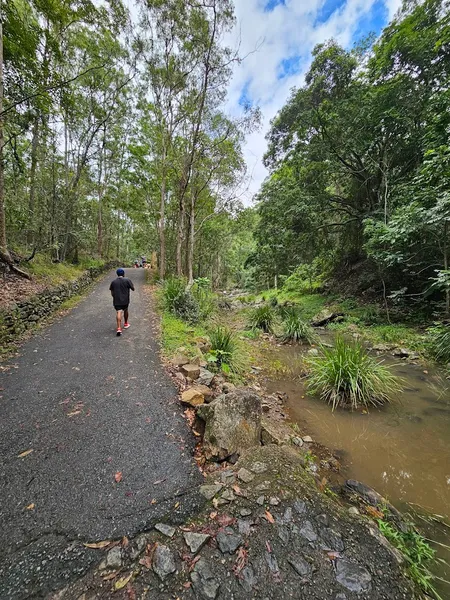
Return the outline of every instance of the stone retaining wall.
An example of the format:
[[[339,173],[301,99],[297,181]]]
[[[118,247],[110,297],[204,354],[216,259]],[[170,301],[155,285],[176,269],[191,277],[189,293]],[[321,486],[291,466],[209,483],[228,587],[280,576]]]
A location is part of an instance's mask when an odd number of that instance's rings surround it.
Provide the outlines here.
[[[90,268],[86,271],[77,279],[46,290],[12,306],[7,309],[0,312],[0,344],[3,345],[14,340],[19,335],[31,327],[58,308],[63,302],[80,293],[100,275],[113,267],[115,265],[108,264],[101,267],[94,267]]]

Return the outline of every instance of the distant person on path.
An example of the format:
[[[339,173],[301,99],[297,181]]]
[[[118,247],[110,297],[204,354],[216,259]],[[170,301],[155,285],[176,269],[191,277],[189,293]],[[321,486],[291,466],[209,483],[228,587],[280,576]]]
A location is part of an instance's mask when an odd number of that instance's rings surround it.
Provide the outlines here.
[[[122,323],[122,311],[124,318],[124,330],[130,327],[128,320],[128,308],[130,300],[130,289],[134,291],[134,286],[131,280],[125,277],[125,273],[124,269],[120,268],[116,270],[117,278],[111,282],[110,287],[111,294],[113,298],[113,304],[116,311],[117,328],[116,335],[119,336],[122,334],[121,321]]]

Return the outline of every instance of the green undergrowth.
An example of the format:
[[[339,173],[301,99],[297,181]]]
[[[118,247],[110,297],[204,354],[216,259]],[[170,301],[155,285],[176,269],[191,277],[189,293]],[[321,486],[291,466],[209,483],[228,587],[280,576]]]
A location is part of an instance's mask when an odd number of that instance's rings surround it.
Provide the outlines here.
[[[87,258],[83,259],[76,265],[69,263],[62,262],[58,263],[54,263],[47,255],[41,254],[37,254],[30,262],[22,264],[22,268],[35,278],[39,282],[44,282],[54,286],[76,279],[86,270],[90,268],[103,266],[105,261]]]
[[[199,338],[204,338],[207,334],[206,327],[202,324],[196,325],[192,325],[183,321],[167,311],[162,311],[162,345],[165,356],[169,358],[174,356],[176,352],[179,348],[185,348],[189,359],[198,355],[197,342]]]
[[[435,588],[434,583],[434,577],[430,569],[431,565],[436,561],[435,552],[423,536],[417,532],[414,526],[410,525],[406,531],[402,531],[389,522],[379,519],[378,525],[381,532],[388,540],[402,555],[405,561],[408,574],[410,577],[426,594],[431,595],[438,600],[443,600]]]

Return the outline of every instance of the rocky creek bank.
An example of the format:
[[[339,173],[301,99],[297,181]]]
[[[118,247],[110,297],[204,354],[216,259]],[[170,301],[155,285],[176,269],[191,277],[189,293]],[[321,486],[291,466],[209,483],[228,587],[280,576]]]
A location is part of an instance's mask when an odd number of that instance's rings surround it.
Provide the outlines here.
[[[352,506],[350,510],[325,494],[308,458],[311,438],[298,436],[282,422],[281,399],[264,399],[253,389],[237,389],[201,365],[178,359],[169,368],[178,384],[188,423],[199,440],[196,459],[206,478],[199,491],[204,499],[204,507],[180,524],[175,511],[170,512],[149,530],[130,540],[105,541],[91,545],[99,554],[98,565],[80,580],[47,598],[54,600],[90,600],[106,598],[126,598],[227,600],[232,598],[346,600],[361,598],[376,600],[413,599],[422,597],[404,574],[404,565],[401,557],[379,532],[374,522]],[[351,487],[350,492],[364,503],[379,502],[380,497],[361,484]]]
[[[54,600],[92,600],[100,598],[203,599],[207,600],[239,598],[277,599],[286,598],[328,600],[355,600],[359,598],[391,600],[420,598],[403,574],[401,559],[380,535],[372,522],[351,514],[319,491],[312,476],[302,465],[297,452],[286,446],[266,445],[245,450],[235,465],[218,469],[206,479],[200,490],[205,499],[204,510],[180,526],[172,525],[169,518],[131,541],[124,539],[100,551],[103,556],[98,566],[81,580],[50,597]]]

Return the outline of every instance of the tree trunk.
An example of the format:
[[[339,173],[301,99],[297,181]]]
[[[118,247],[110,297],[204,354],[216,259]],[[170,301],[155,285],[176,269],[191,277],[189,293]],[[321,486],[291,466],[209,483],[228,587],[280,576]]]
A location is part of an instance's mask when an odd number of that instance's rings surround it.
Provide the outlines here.
[[[29,195],[29,203],[28,210],[29,214],[28,223],[27,241],[30,246],[34,243],[34,225],[35,203],[36,180],[37,157],[39,141],[39,116],[37,115],[33,126],[31,150],[31,156],[30,177],[29,182],[30,186]]]
[[[448,221],[445,221],[444,228],[444,270],[448,272]],[[447,282],[446,290],[445,295],[446,293],[446,316],[450,316],[450,288]]]
[[[3,75],[3,35],[2,22],[0,18],[0,260],[7,264],[9,268],[18,274],[28,279],[32,279],[29,275],[15,266],[7,247],[6,220],[4,198],[4,142],[3,119],[3,86],[4,82]]]
[[[196,194],[192,193],[191,198],[189,220],[189,238],[188,245],[187,262],[188,284],[189,289],[193,284],[194,279],[193,272],[194,255],[195,239],[195,195]]]
[[[164,144],[162,158],[163,166],[161,186],[160,209],[160,217],[158,226],[159,232],[160,253],[159,254],[159,275],[161,280],[164,280],[165,275],[166,261],[165,234],[165,214],[166,192],[166,174],[165,170],[166,156],[166,149]]]

